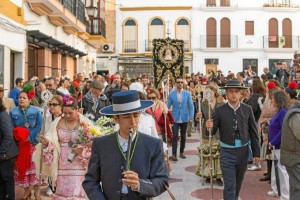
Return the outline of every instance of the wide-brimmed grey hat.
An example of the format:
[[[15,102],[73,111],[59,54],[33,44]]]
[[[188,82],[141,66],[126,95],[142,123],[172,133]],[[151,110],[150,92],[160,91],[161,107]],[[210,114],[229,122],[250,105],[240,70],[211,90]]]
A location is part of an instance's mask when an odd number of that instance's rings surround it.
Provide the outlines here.
[[[134,90],[127,90],[129,91],[125,91],[114,93],[112,96],[112,105],[106,107],[101,109],[99,113],[106,115],[120,115],[132,113],[144,110],[152,106],[153,106],[154,102],[153,101],[145,100],[140,100],[138,92]]]
[[[248,88],[243,86],[241,82],[237,79],[231,79],[233,80],[229,80],[227,81],[225,86],[221,87],[218,88],[222,89],[236,88],[239,89],[248,89]]]

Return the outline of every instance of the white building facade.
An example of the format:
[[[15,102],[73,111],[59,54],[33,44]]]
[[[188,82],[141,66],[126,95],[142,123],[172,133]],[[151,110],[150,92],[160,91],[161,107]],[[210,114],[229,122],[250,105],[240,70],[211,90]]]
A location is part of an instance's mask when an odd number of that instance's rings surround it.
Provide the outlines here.
[[[134,76],[141,72],[152,73],[152,63],[151,40],[157,38],[164,38],[168,36],[175,39],[183,39],[185,42],[185,60],[184,58],[185,73],[200,72],[205,74],[208,69],[221,70],[226,75],[229,70],[233,72],[239,72],[245,70],[251,65],[253,70],[262,75],[264,67],[272,68],[276,62],[281,62],[285,61],[289,64],[293,57],[293,51],[300,48],[300,30],[297,25],[300,17],[299,0],[289,1],[281,0],[273,1],[253,0],[249,1],[245,0],[189,0],[185,1],[173,0],[133,1],[117,0],[116,5],[116,49],[119,53],[119,71],[125,70]]]
[[[9,89],[14,85],[14,77],[22,77],[22,73],[24,73],[24,65],[25,57],[24,52],[26,48],[26,30],[24,16],[22,10],[22,0],[14,0],[12,1],[1,1],[0,4],[0,66],[0,84],[3,84],[5,89]],[[8,91],[4,91],[7,93]]]

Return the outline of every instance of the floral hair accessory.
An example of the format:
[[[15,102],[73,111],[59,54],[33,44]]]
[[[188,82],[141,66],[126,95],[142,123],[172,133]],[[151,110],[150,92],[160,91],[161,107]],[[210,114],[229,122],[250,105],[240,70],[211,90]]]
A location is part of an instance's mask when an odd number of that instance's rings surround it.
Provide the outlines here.
[[[147,94],[151,94],[149,93],[153,92],[153,89],[151,88],[147,88],[149,89],[146,89]]]
[[[269,88],[267,89],[272,89],[276,86],[274,82],[269,82],[267,86]]]
[[[290,82],[288,86],[289,88],[293,89],[297,89],[298,88],[298,84],[295,82]]]
[[[64,97],[63,95],[63,104],[68,105],[72,105],[74,101],[74,98],[73,97],[69,95],[65,95]]]
[[[29,99],[31,99],[35,96],[35,92],[34,88],[31,84],[27,83],[25,85],[24,83],[22,90],[23,88],[23,93],[24,91],[27,95]]]

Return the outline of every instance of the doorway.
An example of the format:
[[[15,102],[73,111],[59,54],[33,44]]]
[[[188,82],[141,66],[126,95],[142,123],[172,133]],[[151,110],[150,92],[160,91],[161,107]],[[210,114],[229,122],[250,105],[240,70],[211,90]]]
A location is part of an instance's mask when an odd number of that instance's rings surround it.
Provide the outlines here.
[[[28,78],[30,78],[37,75],[36,64],[37,63],[36,60],[37,58],[36,53],[36,49],[30,46],[28,48]]]
[[[14,86],[15,79],[18,77],[15,77],[15,53],[11,51],[10,54],[10,88],[13,88]]]
[[[215,64],[206,64],[206,73],[207,75],[209,70],[210,70],[216,73],[217,69],[217,65]]]

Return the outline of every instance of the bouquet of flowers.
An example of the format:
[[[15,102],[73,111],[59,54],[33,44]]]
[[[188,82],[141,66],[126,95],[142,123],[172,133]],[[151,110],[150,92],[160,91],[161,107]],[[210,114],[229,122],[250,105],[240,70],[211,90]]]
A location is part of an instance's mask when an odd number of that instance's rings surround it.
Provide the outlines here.
[[[101,133],[102,135],[106,135],[110,134],[114,132],[113,126],[113,122],[114,122],[113,118],[109,118],[104,116],[100,117],[94,124],[94,126],[96,126]]]
[[[80,123],[79,132],[76,138],[72,140],[69,141],[68,146],[72,148],[81,148],[82,150],[82,152],[78,157],[82,162],[84,165],[87,164],[89,158],[91,154],[91,147],[93,138],[96,137],[100,136],[101,134],[100,130],[86,123],[82,122]],[[69,152],[68,161],[71,162],[74,160],[76,154],[70,153]]]

